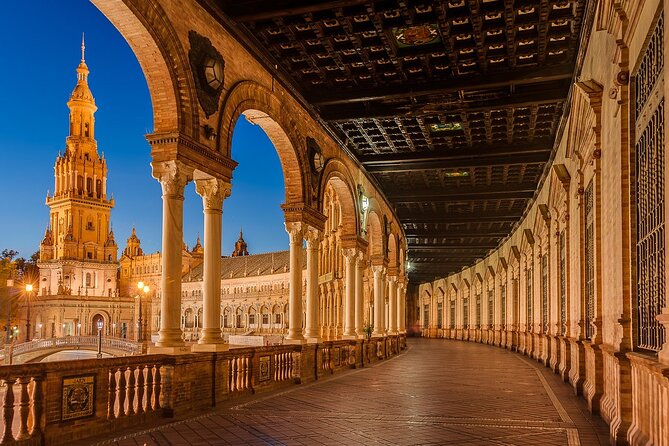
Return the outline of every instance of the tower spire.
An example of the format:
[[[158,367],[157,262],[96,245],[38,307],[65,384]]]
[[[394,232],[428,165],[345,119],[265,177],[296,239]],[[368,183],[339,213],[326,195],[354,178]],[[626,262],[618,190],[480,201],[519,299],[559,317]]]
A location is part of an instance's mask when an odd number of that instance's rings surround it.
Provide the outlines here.
[[[82,31],[82,35],[81,52],[81,62],[84,63],[85,61],[85,43],[84,34]]]

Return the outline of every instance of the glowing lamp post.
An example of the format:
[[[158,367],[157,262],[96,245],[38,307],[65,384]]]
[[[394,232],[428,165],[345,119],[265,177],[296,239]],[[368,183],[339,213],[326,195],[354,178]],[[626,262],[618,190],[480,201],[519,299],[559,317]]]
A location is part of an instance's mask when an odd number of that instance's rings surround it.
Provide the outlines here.
[[[149,286],[144,284],[144,282],[140,281],[137,286],[139,291],[137,298],[139,303],[138,321],[137,342],[144,342],[143,333],[143,329],[142,306],[142,292],[146,296],[150,290]]]
[[[98,337],[97,348],[97,357],[98,359],[102,359],[102,349],[101,351],[102,345],[102,336],[103,320],[99,319],[97,322]]]
[[[30,319],[30,302],[31,294],[33,291],[33,285],[28,283],[25,286],[27,306],[27,310],[26,333],[26,342],[30,342],[31,332],[30,326],[31,328]]]

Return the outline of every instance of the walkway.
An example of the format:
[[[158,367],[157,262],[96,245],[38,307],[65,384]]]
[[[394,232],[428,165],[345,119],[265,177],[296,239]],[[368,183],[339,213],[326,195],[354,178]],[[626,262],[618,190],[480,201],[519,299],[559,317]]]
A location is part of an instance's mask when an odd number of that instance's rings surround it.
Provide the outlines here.
[[[234,403],[229,408],[188,420],[174,423],[102,444],[124,445],[244,445],[249,444],[330,445],[355,444],[404,445],[591,445],[608,444],[607,427],[601,419],[590,416],[583,401],[572,394],[571,390],[546,368],[528,358],[491,346],[455,341],[417,339],[410,342],[406,353],[370,368],[360,369],[311,384],[292,388],[279,394],[258,397],[244,404]]]

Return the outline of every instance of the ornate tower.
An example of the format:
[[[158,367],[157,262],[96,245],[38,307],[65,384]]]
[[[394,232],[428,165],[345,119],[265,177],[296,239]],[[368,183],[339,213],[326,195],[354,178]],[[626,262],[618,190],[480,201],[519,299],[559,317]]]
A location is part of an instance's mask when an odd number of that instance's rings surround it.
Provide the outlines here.
[[[232,257],[244,256],[248,256],[249,254],[248,250],[247,249],[247,243],[244,241],[243,236],[241,228],[238,241],[235,244],[235,248],[232,254]]]
[[[73,260],[105,262],[112,263],[117,261],[117,248],[110,230],[110,212],[114,205],[113,199],[108,199],[106,190],[107,166],[104,157],[99,156],[95,138],[95,125],[94,114],[97,108],[87,81],[89,70],[85,62],[84,43],[82,38],[81,61],[77,68],[77,83],[67,103],[70,113],[69,135],[66,139],[66,149],[64,155],[59,155],[55,164],[55,184],[53,196],[47,196],[46,203],[50,208],[50,223],[52,250],[42,242],[41,261],[69,259]]]

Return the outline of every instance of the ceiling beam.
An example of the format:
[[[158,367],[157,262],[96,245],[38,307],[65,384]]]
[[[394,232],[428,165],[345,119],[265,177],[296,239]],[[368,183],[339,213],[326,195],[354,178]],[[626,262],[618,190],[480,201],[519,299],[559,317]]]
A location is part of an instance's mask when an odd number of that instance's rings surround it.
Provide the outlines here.
[[[400,213],[399,218],[401,223],[406,224],[420,224],[437,223],[446,224],[450,223],[493,222],[514,222],[520,219],[523,215],[523,211],[498,212],[457,214],[451,213],[426,213],[420,214],[412,211],[404,214]]]
[[[412,101],[408,100],[394,104],[380,102],[372,103],[335,105],[331,106],[322,106],[320,116],[327,121],[349,121],[357,119],[376,119],[402,117],[422,117],[459,114],[520,107],[526,107],[564,102],[568,93],[568,87],[561,84],[559,87],[545,88],[530,92],[509,94],[501,98],[479,99],[472,101],[461,100],[449,102],[445,100],[441,101],[435,99],[428,102],[417,104]]]
[[[424,189],[411,189],[405,192],[388,192],[386,195],[389,200],[394,203],[407,203],[465,201],[486,200],[515,199],[529,199],[533,197],[536,189],[536,185],[530,184],[516,183],[518,184],[473,188],[461,187],[444,190]]]
[[[307,2],[299,1],[275,1],[269,2],[266,0],[248,2],[244,2],[237,0],[223,0],[222,8],[228,15],[237,20],[243,22],[249,22],[286,17],[295,15],[299,15],[340,8],[363,5],[370,2],[370,0],[350,0],[312,1]]]
[[[573,75],[573,69],[566,64],[538,69],[520,70],[503,73],[473,76],[461,76],[444,81],[440,81],[419,85],[405,84],[394,86],[351,90],[351,91],[327,91],[320,90],[309,95],[310,102],[318,106],[324,106],[355,103],[371,101],[456,93],[462,90],[467,92],[508,87],[510,85],[525,85],[570,79]]]
[[[487,144],[474,145],[470,147],[452,148],[445,146],[436,146],[429,150],[425,150],[414,152],[391,153],[381,154],[364,155],[359,158],[362,163],[368,165],[379,165],[388,163],[430,161],[446,159],[465,158],[493,155],[510,155],[551,152],[553,145],[552,139],[538,139],[530,142],[526,142]]]
[[[457,240],[471,238],[493,238],[504,237],[508,235],[511,231],[501,231],[497,230],[483,231],[466,231],[458,232],[457,230],[453,231],[442,231],[444,230],[427,231],[405,230],[405,238],[433,238],[451,240]]]
[[[469,250],[492,249],[497,247],[499,243],[481,242],[477,242],[475,243],[469,243],[460,245],[452,244],[408,244],[408,250],[410,253],[417,252],[438,252],[460,250]]]
[[[394,173],[442,169],[452,170],[494,166],[537,164],[543,164],[547,163],[551,154],[550,150],[545,152],[531,153],[524,153],[509,155],[471,156],[467,158],[443,158],[432,160],[419,161],[389,162],[381,164],[379,163],[365,163],[364,166],[367,171],[371,173],[377,173],[390,172]]]

